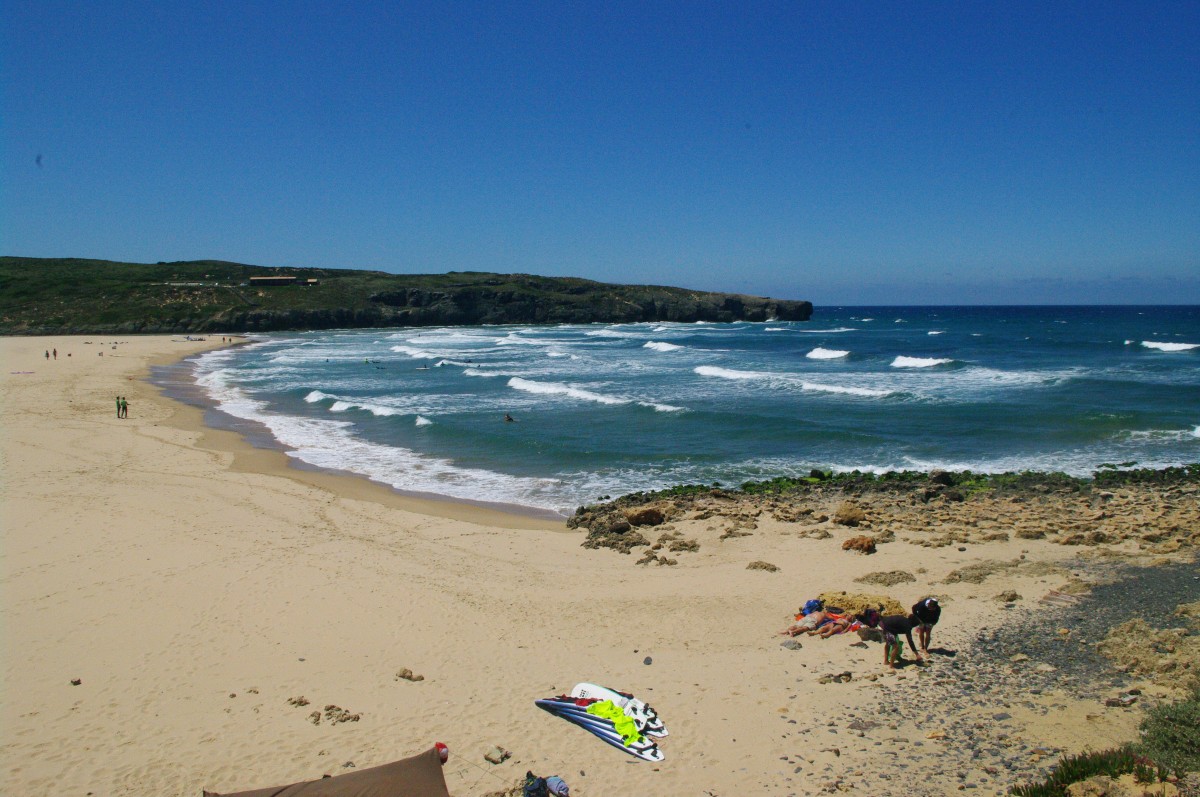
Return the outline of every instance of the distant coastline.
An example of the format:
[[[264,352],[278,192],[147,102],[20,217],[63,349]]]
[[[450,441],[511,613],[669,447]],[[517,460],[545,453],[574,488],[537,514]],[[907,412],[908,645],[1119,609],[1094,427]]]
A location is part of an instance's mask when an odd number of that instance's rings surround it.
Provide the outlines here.
[[[472,272],[414,275],[345,269],[273,268],[216,261],[141,264],[95,260],[0,257],[0,335],[94,334],[197,334],[493,324],[623,323],[653,321],[804,321],[812,317],[812,302],[644,285],[617,285],[576,278]]]

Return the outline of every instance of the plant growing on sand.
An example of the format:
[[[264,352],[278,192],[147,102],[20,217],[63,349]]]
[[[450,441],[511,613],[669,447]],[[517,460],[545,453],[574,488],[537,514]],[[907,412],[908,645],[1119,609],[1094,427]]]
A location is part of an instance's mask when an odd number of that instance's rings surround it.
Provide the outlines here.
[[[1140,727],[1142,737],[1137,750],[1163,767],[1181,776],[1186,772],[1200,772],[1200,685],[1194,685],[1189,697],[1176,702],[1157,706],[1149,710]]]
[[[1167,772],[1156,766],[1154,762],[1139,753],[1134,745],[1128,744],[1118,748],[1062,757],[1052,773],[1044,781],[1014,787],[1009,793],[1018,797],[1067,797],[1067,786],[1100,775],[1115,778],[1131,772],[1137,781],[1144,783],[1164,780]]]

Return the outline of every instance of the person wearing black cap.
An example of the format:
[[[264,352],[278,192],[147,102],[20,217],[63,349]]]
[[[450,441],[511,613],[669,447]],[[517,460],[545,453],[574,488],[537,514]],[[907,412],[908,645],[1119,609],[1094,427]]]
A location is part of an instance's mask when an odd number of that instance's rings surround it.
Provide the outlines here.
[[[925,597],[912,606],[912,614],[918,634],[918,639],[920,646],[920,654],[928,660],[932,627],[937,624],[940,618],[941,609],[936,597]]]

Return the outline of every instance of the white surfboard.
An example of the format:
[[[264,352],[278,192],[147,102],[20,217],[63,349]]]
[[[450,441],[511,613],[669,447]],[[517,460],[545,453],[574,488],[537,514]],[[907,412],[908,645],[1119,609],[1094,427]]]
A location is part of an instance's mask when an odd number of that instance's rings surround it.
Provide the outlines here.
[[[609,700],[622,709],[624,713],[635,721],[639,731],[649,736],[664,737],[669,735],[664,723],[652,707],[630,694],[589,683],[577,683],[570,693],[571,697],[588,699]]]

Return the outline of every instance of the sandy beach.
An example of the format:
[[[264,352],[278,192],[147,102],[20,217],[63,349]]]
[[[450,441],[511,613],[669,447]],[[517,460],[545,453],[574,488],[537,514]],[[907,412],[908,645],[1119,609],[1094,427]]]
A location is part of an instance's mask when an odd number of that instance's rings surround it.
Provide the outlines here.
[[[0,741],[6,794],[190,795],[280,784],[381,764],[444,742],[452,751],[445,775],[454,797],[477,797],[513,786],[527,770],[564,777],[573,795],[918,794],[1000,794],[1065,753],[1106,747],[1134,738],[1143,707],[1173,694],[1163,680],[1128,672],[1124,687],[1142,690],[1130,708],[1104,705],[1117,691],[996,641],[1025,620],[1047,617],[1070,634],[1069,609],[1118,563],[1163,566],[1190,562],[1199,526],[1195,487],[1144,494],[1132,489],[1067,509],[999,498],[993,504],[861,496],[862,523],[848,527],[835,519],[846,498],[817,495],[808,507],[714,499],[668,507],[661,524],[641,531],[652,543],[667,535],[655,557],[582,547],[587,532],[559,522],[405,497],[362,479],[293,468],[283,452],[253,448],[234,433],[204,427],[202,410],[165,398],[147,379],[149,369],[223,343],[158,336],[3,338],[3,566],[0,584],[4,727]],[[779,632],[806,599],[832,590],[885,595],[905,605],[934,594],[946,605],[929,666],[885,670],[879,645],[844,636],[786,646]],[[653,704],[670,729],[660,765],[639,761],[533,706],[583,680],[628,691]],[[872,556],[842,549],[847,538],[888,533]],[[483,758],[496,745],[512,753],[499,765]],[[129,418],[116,418],[115,396],[128,398]],[[861,580],[870,574],[895,572],[912,578]],[[1175,605],[1154,611],[1167,621]]]

